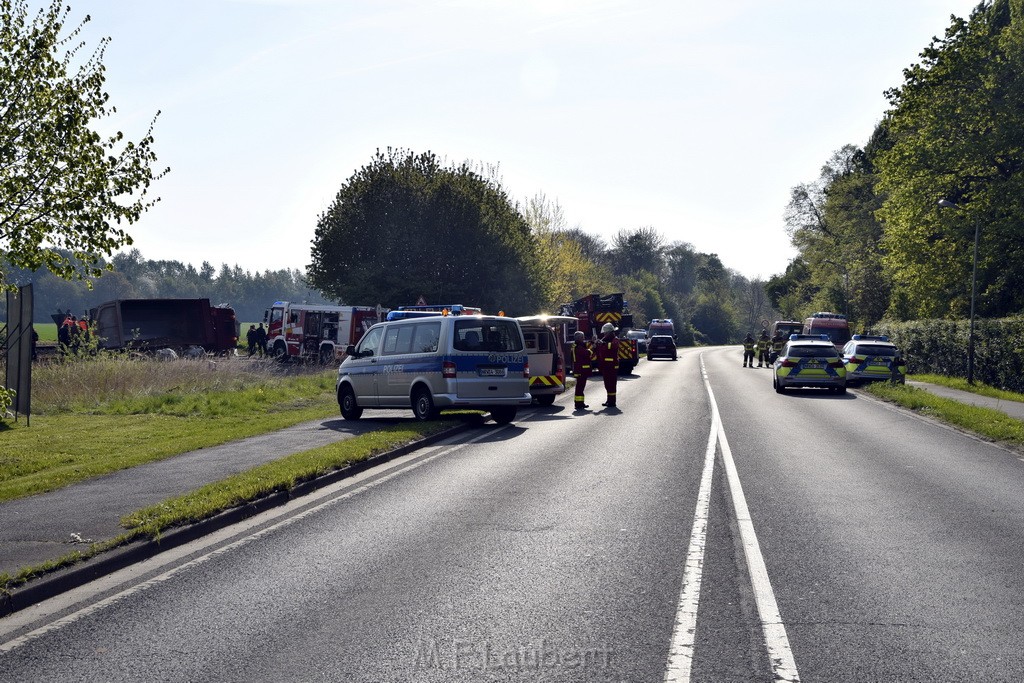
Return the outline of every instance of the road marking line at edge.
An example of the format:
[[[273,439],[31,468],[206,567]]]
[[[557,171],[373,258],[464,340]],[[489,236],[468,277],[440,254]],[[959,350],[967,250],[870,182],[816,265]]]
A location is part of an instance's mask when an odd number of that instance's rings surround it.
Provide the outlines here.
[[[709,510],[711,486],[717,442],[719,417],[716,405],[712,401],[712,425],[709,433],[701,481],[698,493],[693,525],[685,563],[682,585],[664,680],[665,683],[689,683],[691,676],[696,629],[696,621],[702,577],[703,561]]]
[[[733,505],[744,551],[773,674],[775,681],[799,682],[799,675],[770,581],[766,567],[723,425],[720,418],[717,422],[718,440],[721,449],[724,467],[733,501]],[[713,392],[705,371],[704,382],[712,405],[716,406]],[[700,358],[703,372],[703,353]]]
[[[363,477],[381,473],[379,468],[372,468],[350,479],[345,479],[322,490],[325,500],[243,536],[232,542],[209,551],[138,584],[132,585],[97,602],[85,605],[60,618],[5,642],[0,639],[0,654],[12,651],[52,631],[59,630],[130,596],[161,584],[178,574],[245,545],[279,529],[288,526],[340,501],[356,496],[449,453],[493,435],[493,430],[459,443],[453,443],[447,440],[429,447],[423,451],[399,458],[382,466],[393,470],[362,485],[352,486]],[[19,614],[23,620],[35,622],[45,618],[45,605],[66,596],[59,596],[6,617],[0,635],[18,630]],[[139,567],[128,567],[113,574],[74,590],[70,593],[96,593],[96,588],[88,589],[98,583],[129,584]],[[260,514],[233,527],[237,536],[239,526],[257,526],[264,520],[287,515],[287,505]],[[168,557],[159,555],[141,564],[169,564]],[[85,602],[89,598],[83,597],[77,602]],[[423,457],[432,450],[437,452]],[[344,493],[334,494],[337,489]]]

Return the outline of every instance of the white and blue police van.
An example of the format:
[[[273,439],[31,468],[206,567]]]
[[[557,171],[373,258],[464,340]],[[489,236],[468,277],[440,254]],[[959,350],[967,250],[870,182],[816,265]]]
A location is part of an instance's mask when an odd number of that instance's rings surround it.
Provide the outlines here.
[[[517,320],[501,316],[435,314],[428,317],[414,317],[391,320],[371,326],[357,344],[348,347],[346,357],[338,369],[337,396],[342,416],[349,420],[359,419],[366,408],[412,409],[418,420],[436,419],[441,409],[474,409],[488,411],[497,423],[506,424],[515,419],[518,408],[531,404],[529,362],[522,330]]]

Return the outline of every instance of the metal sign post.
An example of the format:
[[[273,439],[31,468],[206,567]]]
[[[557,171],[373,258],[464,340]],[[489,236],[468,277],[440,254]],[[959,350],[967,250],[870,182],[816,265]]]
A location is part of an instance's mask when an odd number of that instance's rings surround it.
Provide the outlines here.
[[[33,301],[32,284],[21,286],[17,292],[8,291],[7,296],[7,310],[8,314],[7,335],[4,346],[6,363],[5,387],[16,392],[13,405],[16,421],[19,414],[26,415],[26,424],[30,426],[31,402],[31,379],[33,336],[32,322],[33,318]]]

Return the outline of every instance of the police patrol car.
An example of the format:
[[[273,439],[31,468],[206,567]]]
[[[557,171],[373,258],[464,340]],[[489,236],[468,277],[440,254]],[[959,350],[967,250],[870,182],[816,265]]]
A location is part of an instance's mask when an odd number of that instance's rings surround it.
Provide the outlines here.
[[[814,335],[792,334],[773,364],[774,372],[773,385],[777,393],[783,393],[787,387],[824,387],[837,393],[846,393],[846,368],[835,347],[827,334]]]
[[[900,383],[905,383],[906,365],[898,348],[890,342],[888,336],[853,335],[852,339],[843,347],[842,356],[847,372],[847,383],[851,386],[865,382],[875,381],[894,380]]]
[[[521,327],[517,320],[500,316],[464,315],[435,315],[391,320],[370,327],[357,345],[347,347],[347,356],[338,369],[337,397],[342,416],[348,420],[358,420],[365,408],[412,409],[418,420],[434,419],[443,408],[469,408],[489,411],[496,422],[506,424],[514,420],[519,406],[528,406],[532,402],[529,390],[530,370]]]

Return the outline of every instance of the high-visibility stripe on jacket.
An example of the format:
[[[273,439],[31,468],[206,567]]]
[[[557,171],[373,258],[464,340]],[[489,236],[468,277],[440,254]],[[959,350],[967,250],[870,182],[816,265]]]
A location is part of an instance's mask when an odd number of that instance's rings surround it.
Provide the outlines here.
[[[574,342],[570,347],[572,358],[572,362],[573,374],[578,376],[584,373],[590,373],[593,361],[593,353],[590,345],[586,342]]]

